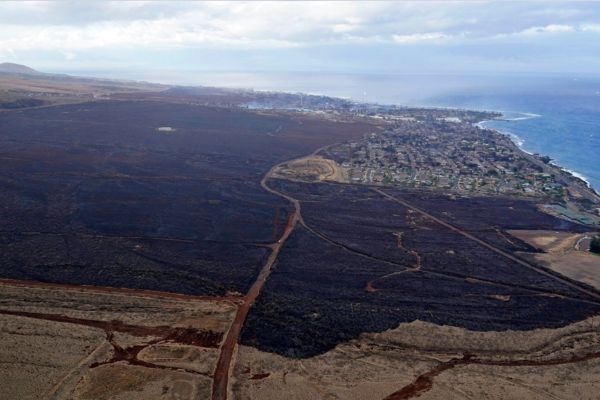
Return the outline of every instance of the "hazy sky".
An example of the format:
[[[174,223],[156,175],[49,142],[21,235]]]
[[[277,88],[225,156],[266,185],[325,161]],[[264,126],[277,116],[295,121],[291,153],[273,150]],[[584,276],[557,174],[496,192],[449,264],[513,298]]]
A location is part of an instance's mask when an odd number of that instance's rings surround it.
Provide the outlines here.
[[[141,70],[195,71],[295,71],[413,73],[513,73],[534,72],[568,74],[600,74],[600,2],[330,2],[69,2],[0,2],[0,60],[23,63],[42,70],[60,71]]]

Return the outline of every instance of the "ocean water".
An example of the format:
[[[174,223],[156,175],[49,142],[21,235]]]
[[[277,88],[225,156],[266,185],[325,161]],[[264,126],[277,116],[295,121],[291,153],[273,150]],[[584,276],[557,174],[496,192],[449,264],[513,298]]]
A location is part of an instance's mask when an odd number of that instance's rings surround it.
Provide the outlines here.
[[[524,150],[531,153],[537,153],[550,156],[554,162],[585,180],[596,190],[600,192],[600,92],[597,91],[595,83],[587,82],[584,87],[577,81],[570,84],[557,85],[554,92],[546,93],[503,93],[486,95],[466,94],[438,98],[433,102],[442,105],[470,108],[497,110],[502,111],[506,120],[485,121],[482,125],[510,135],[517,144]]]
[[[249,72],[189,71],[185,73],[164,71],[147,71],[142,75],[131,71],[129,76],[123,76],[123,72],[99,71],[75,71],[82,75],[137,79],[174,84],[216,86],[290,92],[300,92],[348,98],[358,101],[415,106],[439,106],[502,111],[508,120],[486,122],[485,126],[510,134],[525,151],[550,156],[554,162],[584,178],[591,186],[600,192],[600,77],[565,77],[529,75],[508,75],[478,74],[466,75],[438,74],[357,74],[298,72]]]
[[[238,87],[249,87],[262,90],[273,90],[321,94],[377,103],[424,106],[439,106],[501,111],[507,120],[488,121],[484,125],[510,135],[524,151],[550,156],[556,163],[587,181],[595,190],[600,191],[600,79],[564,77],[541,77],[533,75],[509,76],[480,75],[376,74],[258,73],[205,73],[195,77],[202,83]]]

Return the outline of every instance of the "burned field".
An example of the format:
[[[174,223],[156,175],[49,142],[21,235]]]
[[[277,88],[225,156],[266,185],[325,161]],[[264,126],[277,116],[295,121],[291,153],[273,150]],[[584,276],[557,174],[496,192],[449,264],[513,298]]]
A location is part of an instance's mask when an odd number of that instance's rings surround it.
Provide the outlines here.
[[[349,137],[360,137],[370,126],[360,123],[343,123],[314,118],[148,101],[102,101],[10,112],[0,115],[0,141],[2,165],[0,172],[1,227],[0,248],[3,265],[0,277],[62,283],[137,288],[205,295],[222,295],[228,292],[245,292],[256,276],[269,252],[265,246],[280,235],[291,208],[288,202],[261,189],[260,180],[273,164],[308,153],[316,148]],[[158,128],[173,127],[167,132]]]
[[[0,98],[0,222],[0,339],[5,345],[0,353],[0,379],[9,398],[136,399],[172,398],[187,399],[423,398],[596,398],[600,365],[600,295],[595,267],[578,244],[592,233],[590,228],[550,216],[537,209],[548,197],[512,197],[498,190],[490,194],[401,185],[378,174],[384,171],[402,177],[395,161],[424,161],[434,168],[453,135],[470,131],[483,162],[499,155],[492,134],[473,129],[472,123],[498,116],[492,113],[363,105],[328,97],[209,88],[185,88],[40,75],[1,78],[7,86]],[[356,154],[372,168],[356,180],[342,146],[355,147],[367,143],[364,153]],[[425,146],[412,151],[396,138],[407,123],[419,131],[414,142]],[[450,157],[447,165],[470,169],[471,164]],[[440,146],[427,160],[418,157]],[[446,134],[440,141],[430,133]],[[506,166],[518,170],[522,163]]]
[[[544,327],[555,328],[583,319],[600,311],[600,301],[593,289],[536,266],[539,270],[529,268],[454,231],[368,187],[336,184],[312,184],[274,180],[271,186],[300,201],[303,221],[286,244],[258,302],[250,314],[243,335],[242,343],[291,357],[310,357],[324,352],[365,332],[378,332],[397,327],[400,323],[418,320],[482,331],[526,330]],[[530,201],[510,205],[511,199],[488,198],[479,202],[479,211],[488,217],[476,221],[470,216],[474,205],[466,201],[432,202],[428,210],[440,216],[452,215],[452,224],[509,253],[533,248],[503,232],[516,224],[577,231],[584,228],[543,214]],[[415,200],[416,193],[388,192]]]
[[[364,135],[379,128],[361,121],[345,121],[288,112],[254,111],[151,101],[101,101],[8,112],[0,115],[0,181],[1,219],[0,244],[3,265],[0,278],[80,285],[107,286],[213,296],[234,295],[240,304],[253,305],[249,290],[263,276],[268,278],[248,316],[240,314],[241,343],[296,359],[321,354],[366,332],[381,332],[415,320],[479,331],[524,330],[561,327],[600,312],[600,293],[514,254],[539,251],[506,231],[517,229],[538,229],[585,232],[587,228],[541,213],[532,201],[498,197],[451,198],[439,192],[329,183],[305,183],[272,178],[272,167],[307,155],[324,146]],[[217,365],[229,366],[230,359],[221,356]],[[233,353],[232,347],[222,346],[220,355]],[[227,370],[220,369],[214,376],[227,378]],[[236,346],[237,335],[223,342]],[[270,276],[263,268],[275,262]]]

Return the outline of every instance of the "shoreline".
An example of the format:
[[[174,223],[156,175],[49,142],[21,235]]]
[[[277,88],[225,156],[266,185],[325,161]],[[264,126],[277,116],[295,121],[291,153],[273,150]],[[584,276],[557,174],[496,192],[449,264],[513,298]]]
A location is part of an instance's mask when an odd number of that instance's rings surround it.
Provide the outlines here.
[[[521,151],[533,157],[535,154],[523,148],[525,140],[513,133],[508,131],[504,131],[491,127],[486,126],[484,123],[496,121],[517,121],[543,117],[542,115],[530,113],[518,112],[513,112],[516,114],[525,115],[525,117],[509,118],[505,118],[506,111],[495,111],[503,114],[500,118],[485,120],[473,124],[481,129],[489,129],[501,135],[508,137],[515,146]],[[600,197],[600,192],[593,187],[586,176],[581,173],[559,164],[554,160],[552,158],[548,163],[562,172],[568,174],[581,181],[587,189],[591,190],[594,194]]]

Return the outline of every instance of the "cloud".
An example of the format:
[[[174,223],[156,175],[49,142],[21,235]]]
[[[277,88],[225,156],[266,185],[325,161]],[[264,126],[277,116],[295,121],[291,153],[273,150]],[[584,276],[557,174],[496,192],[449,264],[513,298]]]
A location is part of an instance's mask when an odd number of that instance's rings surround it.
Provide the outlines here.
[[[335,48],[352,48],[351,54],[363,54],[366,48],[386,47],[382,54],[400,53],[418,57],[416,49],[432,47],[437,51],[445,49],[454,57],[463,53],[477,60],[483,53],[489,60],[497,54],[512,62],[526,63],[533,53],[541,60],[541,46],[549,52],[560,52],[559,46],[567,42],[572,49],[585,43],[588,47],[600,38],[600,3],[568,2],[455,2],[451,1],[401,2],[180,2],[173,1],[81,2],[57,1],[53,2],[0,2],[0,56],[14,60],[26,54],[53,54],[62,62],[68,58],[71,63],[131,62],[144,52],[148,60],[152,52],[188,53],[180,57],[190,59],[204,53],[251,53],[253,62],[262,62],[261,68],[273,68],[281,62],[261,57],[263,53],[291,51],[304,56],[298,60],[307,64],[321,66],[329,62]],[[362,65],[368,61],[354,56],[350,60]],[[517,57],[513,55],[517,46],[526,49]],[[381,60],[374,60],[373,64],[382,64]]]
[[[387,42],[393,44],[439,43],[451,39],[472,40],[505,38],[516,35],[524,37],[572,32],[576,26],[585,22],[578,19],[600,17],[600,7],[577,3],[554,3],[541,13],[539,3],[520,3],[390,2],[289,2],[285,3],[269,2],[66,2],[0,2],[0,49],[16,51],[38,49],[75,50],[117,47],[178,48],[189,46],[248,48],[274,48],[339,44],[359,44]],[[595,32],[592,25],[586,25],[586,32]]]
[[[600,24],[582,24],[580,28],[583,32],[591,32],[593,33],[600,32]]]
[[[65,60],[70,61],[72,61],[76,59],[77,58],[75,53],[69,52],[63,52],[65,51],[61,52],[63,55]]]
[[[532,27],[524,30],[516,34],[523,35],[529,35],[548,34],[552,34],[570,32],[574,32],[575,28],[569,25],[549,24],[551,25]]]
[[[413,44],[417,43],[438,41],[451,38],[452,36],[445,34],[441,32],[431,32],[427,33],[418,33],[406,35],[391,35],[394,42],[402,44]]]

